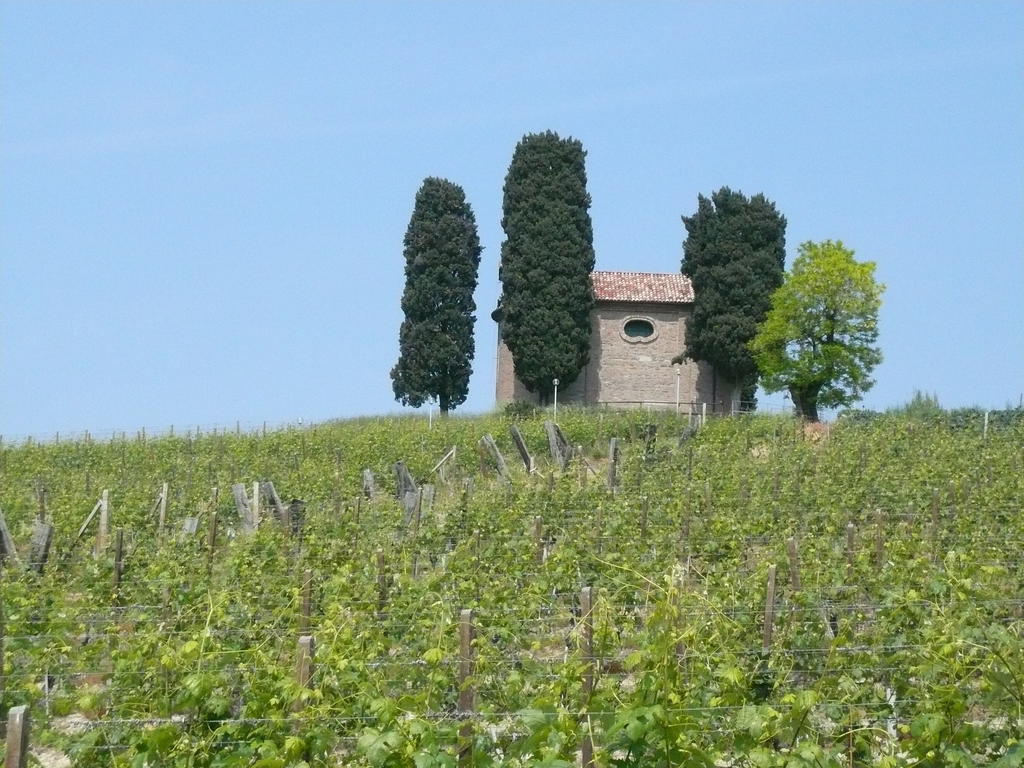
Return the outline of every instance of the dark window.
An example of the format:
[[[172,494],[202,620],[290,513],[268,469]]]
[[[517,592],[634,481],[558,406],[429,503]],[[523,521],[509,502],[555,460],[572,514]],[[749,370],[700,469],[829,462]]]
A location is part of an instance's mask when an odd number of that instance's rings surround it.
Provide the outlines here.
[[[633,319],[626,322],[624,326],[624,332],[626,336],[634,338],[645,338],[654,334],[654,327],[650,321],[639,319]]]

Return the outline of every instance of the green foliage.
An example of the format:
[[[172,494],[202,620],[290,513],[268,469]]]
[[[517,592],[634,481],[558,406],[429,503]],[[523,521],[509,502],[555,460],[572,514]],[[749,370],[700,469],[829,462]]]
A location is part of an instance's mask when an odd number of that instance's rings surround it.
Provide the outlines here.
[[[545,402],[553,389],[553,380],[557,378],[563,388],[573,381],[589,360],[590,314],[594,303],[591,279],[594,264],[593,237],[589,209],[591,201],[586,188],[585,153],[579,140],[563,139],[551,132],[526,135],[517,145],[505,180],[502,225],[506,237],[501,250],[500,278],[503,288],[495,318],[500,322],[501,335],[512,354],[516,375],[530,391],[539,393]]]
[[[443,179],[426,178],[417,193],[413,213],[404,240],[405,272],[406,282],[401,304],[405,317],[400,329],[400,358],[391,373],[396,400],[417,407],[434,397],[444,414],[466,400],[474,350],[473,330],[475,305],[473,295],[476,286],[481,250],[474,215],[461,187]]]
[[[785,255],[785,219],[762,193],[749,198],[724,186],[710,197],[698,196],[698,209],[693,216],[682,218],[687,232],[681,271],[692,279],[695,296],[693,314],[687,326],[685,358],[708,361],[726,380],[743,383],[743,401],[753,403],[758,369],[748,347],[770,306],[770,296],[782,284]]]
[[[926,393],[916,389],[910,401],[890,410],[918,420],[934,421],[944,418],[945,412],[935,394]]]
[[[529,419],[537,417],[541,411],[536,405],[527,401],[514,401],[506,404],[503,409],[505,416],[513,420]]]
[[[883,357],[875,345],[878,335],[878,315],[884,286],[874,281],[874,262],[855,262],[853,251],[844,247],[841,241],[808,242],[802,244],[785,282],[772,296],[771,309],[750,346],[762,374],[762,385],[768,393],[787,389],[801,415],[812,421],[818,421],[818,407],[849,406],[874,384],[870,374]]]
[[[987,434],[884,413],[870,423],[837,423],[827,439],[814,439],[791,417],[714,418],[681,447],[676,439],[688,423],[672,414],[566,409],[559,419],[569,441],[582,446],[597,475],[577,461],[563,474],[548,462],[541,418],[516,421],[540,467],[532,476],[516,463],[505,415],[443,419],[366,419],[270,433],[0,446],[0,501],[22,555],[38,509],[33,489],[45,484],[56,535],[53,559],[41,576],[8,564],[0,584],[5,623],[4,690],[0,706],[33,705],[33,746],[58,748],[81,767],[304,768],[394,766],[453,768],[461,750],[478,766],[575,766],[583,732],[592,734],[598,764],[626,768],[728,765],[790,767],[1020,765],[1024,699],[1024,581],[1014,537],[1024,526],[1023,420],[1005,424]],[[266,508],[257,533],[242,536],[228,487],[257,478],[273,478],[282,497],[301,496],[309,503],[301,535],[290,535]],[[110,553],[90,556],[91,528],[74,551],[69,547],[83,518],[105,486],[111,488],[111,524],[125,528],[128,556],[122,588],[112,592]],[[304,570],[314,571],[312,630],[317,662],[312,688],[300,689],[293,673]],[[465,718],[456,713],[461,608],[473,608],[476,713]],[[405,521],[389,466],[399,457],[438,493],[415,523]],[[474,449],[484,433],[492,433],[509,461],[513,482],[504,485]],[[621,487],[612,495],[604,485],[602,458],[612,435],[621,438]],[[585,652],[578,594],[584,583],[594,588],[593,659]],[[769,564],[777,565],[774,641],[762,647]],[[170,482],[169,529],[157,537],[152,501],[162,481]],[[381,489],[374,500],[360,497],[362,467],[375,470]],[[791,588],[787,539],[797,539],[801,589]],[[458,448],[445,481],[430,470],[453,444]],[[212,510],[221,526],[213,559],[205,547]],[[646,423],[656,423],[658,438],[649,458],[643,437]],[[179,534],[184,516],[200,516],[198,536]],[[384,551],[387,594],[381,601],[377,549]],[[581,681],[592,664],[596,683],[585,697]],[[67,714],[86,729],[68,729]]]

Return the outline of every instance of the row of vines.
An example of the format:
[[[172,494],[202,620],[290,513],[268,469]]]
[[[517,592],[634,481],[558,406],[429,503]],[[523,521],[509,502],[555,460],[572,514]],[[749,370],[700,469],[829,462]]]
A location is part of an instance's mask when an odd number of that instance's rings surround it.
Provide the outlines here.
[[[167,766],[277,768],[288,766],[600,766],[1020,766],[1024,755],[1024,587],[1019,554],[1024,543],[1024,431],[1015,426],[976,434],[895,417],[812,432],[788,418],[748,416],[711,421],[694,435],[683,418],[645,414],[565,412],[559,426],[582,453],[563,471],[547,460],[547,441],[540,421],[517,422],[538,464],[532,476],[518,463],[505,419],[365,420],[275,432],[0,447],[0,504],[15,543],[24,550],[40,514],[56,527],[52,550],[41,574],[7,560],[2,579],[3,653],[1,710],[27,703],[33,716],[32,745],[38,759],[79,766]],[[304,500],[304,515],[284,525],[266,508],[258,531],[245,534],[228,487],[272,480],[282,497]],[[113,546],[94,551],[95,533],[75,537],[102,490],[109,490],[111,527],[124,535],[122,572],[116,579]],[[396,460],[435,489],[413,518],[394,495]],[[513,472],[504,483],[477,441],[492,433]],[[607,487],[608,440],[621,438],[618,487]],[[170,488],[165,529],[158,530],[153,501],[164,482]],[[381,488],[372,500],[363,494],[363,470],[370,468]],[[433,469],[453,445],[457,449],[442,473]],[[181,529],[187,517],[199,518],[194,534]]]

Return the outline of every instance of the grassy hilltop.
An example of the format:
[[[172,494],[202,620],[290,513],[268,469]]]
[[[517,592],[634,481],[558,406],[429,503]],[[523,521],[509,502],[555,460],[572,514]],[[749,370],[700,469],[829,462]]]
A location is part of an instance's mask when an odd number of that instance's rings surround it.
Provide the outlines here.
[[[810,432],[788,417],[747,416],[714,420],[693,436],[674,414],[565,411],[558,421],[568,440],[584,450],[563,472],[552,463],[540,419],[451,418],[428,425],[421,419],[363,419],[274,432],[0,446],[0,502],[19,557],[7,559],[3,577],[4,649],[2,708],[30,704],[33,748],[49,764],[151,766],[569,766],[590,756],[600,766],[921,766],[1024,765],[1024,586],[1019,553],[1024,537],[1024,428],[1020,423],[932,422],[899,414]],[[305,511],[286,527],[263,499],[259,529],[246,534],[230,486],[270,480],[283,500],[304,499]],[[394,495],[396,460],[404,460],[416,482],[433,486],[411,514]],[[30,568],[29,544],[41,513],[55,526],[52,548],[40,575]],[[110,536],[96,553],[98,517],[75,539],[103,490],[108,490]],[[513,476],[504,483],[477,442],[493,434]],[[528,476],[508,432],[516,422],[538,464]],[[619,487],[608,489],[608,442],[620,437]],[[156,500],[167,482],[166,529],[158,530]],[[363,497],[363,469],[377,476],[376,498]],[[115,576],[117,530],[123,535],[123,574]],[[441,476],[431,470],[453,445],[457,450]],[[304,635],[314,638],[310,664],[302,663]],[[181,531],[185,518],[197,518],[194,535]]]

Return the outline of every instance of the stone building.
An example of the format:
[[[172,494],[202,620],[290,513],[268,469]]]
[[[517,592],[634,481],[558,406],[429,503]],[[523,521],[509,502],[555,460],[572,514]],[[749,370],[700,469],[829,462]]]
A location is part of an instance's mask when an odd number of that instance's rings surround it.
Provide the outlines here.
[[[738,409],[738,389],[717,375],[709,363],[689,361],[673,366],[672,360],[684,350],[686,321],[693,308],[693,290],[689,278],[677,273],[655,273],[596,271],[591,274],[596,303],[591,317],[590,361],[573,382],[562,382],[559,387],[558,402],[621,408],[643,408],[674,409],[699,411],[705,402],[708,412]],[[502,340],[499,322],[496,391],[496,401],[501,405],[514,401],[538,402],[538,398],[515,377],[511,353]]]

